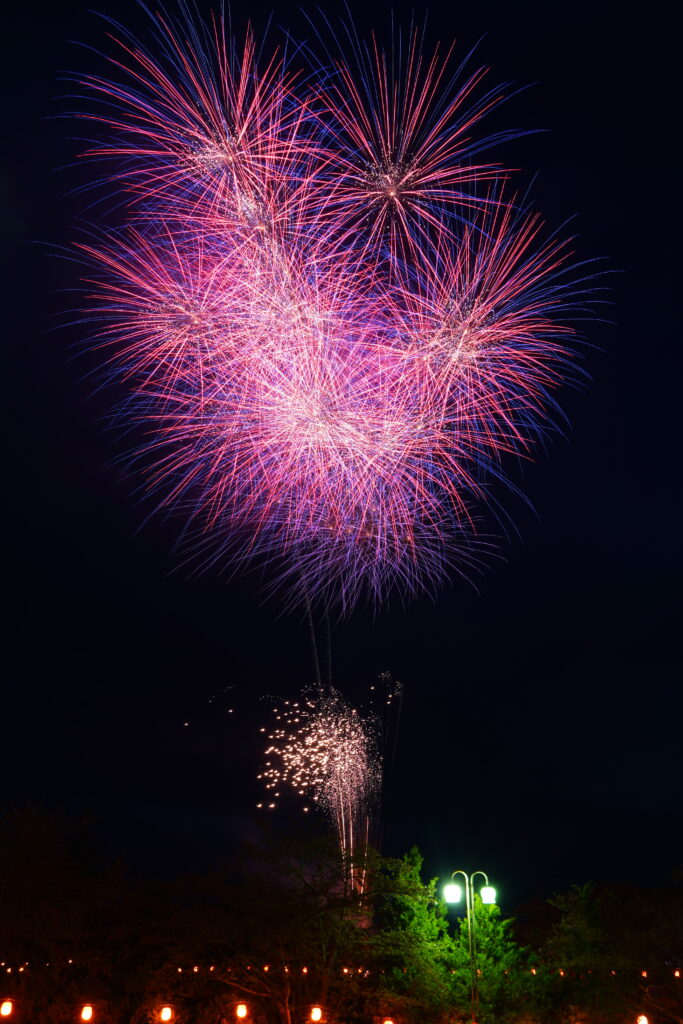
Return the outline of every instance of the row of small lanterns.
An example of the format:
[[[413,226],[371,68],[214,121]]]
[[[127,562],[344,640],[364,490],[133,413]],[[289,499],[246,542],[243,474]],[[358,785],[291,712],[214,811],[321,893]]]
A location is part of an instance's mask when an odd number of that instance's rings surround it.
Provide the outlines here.
[[[8,1018],[12,1016],[17,1004],[11,999],[5,999],[0,1004],[0,1017],[4,1018]],[[81,1021],[94,1021],[95,1017],[95,1013],[93,1005],[89,1003],[82,1005],[78,1019]],[[159,1020],[164,1021],[172,1021],[173,1017],[172,1009],[169,1007],[163,1007],[160,1012]]]
[[[161,1022],[172,1022],[176,1016],[171,1005],[165,1005],[158,1008],[155,1015],[155,1019]],[[17,1005],[13,999],[5,999],[0,1004],[0,1018],[11,1018]],[[314,1004],[310,1009],[308,1020],[314,1024],[324,1024],[323,1007]],[[81,1007],[79,1021],[95,1021],[95,1010],[93,1004],[87,1003]],[[240,1002],[235,1005],[235,1017],[239,1020],[247,1020],[249,1016],[249,1008],[246,1003]],[[387,1017],[382,1020],[380,1024],[395,1024],[394,1020]]]
[[[1,961],[0,966],[7,974],[11,974],[15,971],[20,974],[29,968],[28,961],[18,966],[6,966],[6,961]],[[343,967],[338,970],[345,975],[350,975],[355,973],[362,974],[366,977],[372,972],[362,967],[356,968]],[[181,973],[186,970],[193,973],[199,973],[201,969],[197,964],[191,968],[178,967],[176,972]],[[683,972],[680,968],[672,968],[673,978],[681,979]],[[553,972],[563,977],[567,976],[567,970],[552,968]],[[529,970],[530,974],[535,976],[539,973],[539,969],[534,967]],[[9,1015],[10,1011],[3,1013],[1,1007],[6,1004],[0,1002],[0,1017]],[[649,973],[646,969],[639,972],[642,978],[647,978]],[[309,974],[309,968],[305,966],[300,969],[303,975]],[[270,971],[270,965],[266,965],[261,969],[266,973]],[[215,971],[216,967],[212,965],[207,969],[211,972]],[[611,969],[610,973],[613,977],[619,972]],[[290,967],[284,966],[285,973],[290,973]],[[70,966],[74,961],[70,958],[67,962]],[[46,968],[52,965],[46,962]],[[84,1017],[85,1021],[93,1018]],[[227,968],[230,973],[232,968]],[[161,1018],[170,1020],[173,1018]],[[251,970],[251,966],[246,969]],[[477,971],[481,975],[481,970]],[[589,974],[594,973],[589,970]],[[505,974],[510,973],[505,970]]]
[[[172,1006],[166,1005],[158,1009],[157,1020],[164,1022],[172,1022],[174,1018],[174,1012]],[[15,1006],[14,1000],[6,999],[0,1003],[0,1017],[7,1018],[12,1016]],[[79,1020],[86,1021],[95,1021],[93,1004],[84,1004],[81,1009]],[[317,1005],[310,1008],[309,1021],[314,1023],[323,1022],[323,1009]],[[239,1019],[246,1020],[250,1014],[246,1003],[237,1003],[235,1009],[235,1016]],[[636,1024],[649,1024],[648,1017],[642,1014],[637,1017]],[[381,1024],[395,1024],[394,1020],[390,1018],[384,1018]]]

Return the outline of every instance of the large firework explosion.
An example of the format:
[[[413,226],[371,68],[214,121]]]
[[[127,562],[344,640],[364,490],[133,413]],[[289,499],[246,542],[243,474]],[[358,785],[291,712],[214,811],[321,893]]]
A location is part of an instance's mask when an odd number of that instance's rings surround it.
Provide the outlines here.
[[[323,810],[335,829],[342,855],[350,864],[367,848],[381,787],[381,767],[378,746],[379,723],[373,714],[360,715],[333,687],[326,691],[316,690],[306,691],[298,701],[285,700],[273,708],[273,724],[267,732],[268,743],[263,770],[258,777],[264,783],[268,796],[266,807],[274,809],[284,790],[292,791],[304,799],[304,810],[308,810],[308,801]]]
[[[247,560],[272,562],[290,593],[349,609],[364,591],[380,602],[392,587],[408,592],[438,584],[453,564],[463,570],[478,555],[474,518],[506,454],[528,457],[554,410],[553,390],[568,372],[569,312],[565,245],[544,233],[539,219],[504,196],[504,172],[478,157],[502,136],[474,139],[475,130],[503,93],[484,87],[485,72],[452,68],[452,53],[427,55],[414,32],[388,58],[377,43],[365,46],[349,34],[351,58],[308,59],[303,50],[258,48],[250,31],[240,50],[218,16],[207,26],[185,15],[179,22],[158,14],[153,45],[148,49],[117,26],[112,79],[92,77],[83,82],[96,102],[87,114],[107,136],[89,154],[114,163],[109,180],[125,198],[127,224],[82,248],[94,270],[89,308],[108,367],[122,374],[131,397],[125,409],[150,432],[140,457],[159,508],[177,508],[188,522],[193,558],[233,566]]]

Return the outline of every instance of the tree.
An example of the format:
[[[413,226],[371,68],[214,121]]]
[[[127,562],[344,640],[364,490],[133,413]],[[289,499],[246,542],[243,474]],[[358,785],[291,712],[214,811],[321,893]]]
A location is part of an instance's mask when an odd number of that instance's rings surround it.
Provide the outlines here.
[[[197,976],[178,975],[176,967],[194,959],[217,964],[212,976],[233,995],[251,1003],[255,1020],[285,1024],[306,1018],[312,1003],[324,1005],[327,1020],[349,1023],[369,1021],[374,1014],[397,1013],[404,1022],[447,1021],[452,1007],[452,939],[448,934],[443,902],[438,899],[434,882],[423,883],[420,877],[421,858],[416,850],[403,859],[384,858],[371,851],[363,859],[362,870],[349,871],[335,844],[322,840],[289,840],[271,849],[252,849],[244,859],[240,877],[231,883],[217,882],[207,903],[197,902],[173,921],[172,931],[182,939],[174,957],[169,958],[167,973],[157,978],[157,985],[172,985],[186,1005],[204,1003],[210,994]],[[362,893],[350,879],[366,878]]]
[[[453,999],[452,963],[453,941],[449,934],[444,902],[437,895],[435,879],[425,883],[421,879],[422,856],[414,849],[401,859],[376,858],[371,872],[373,925],[368,944],[368,954],[375,979],[374,996],[377,1007],[391,1005],[406,1019],[424,1023],[427,1013],[433,1019],[446,1019],[452,1007]]]
[[[514,1020],[522,1003],[526,1001],[529,992],[528,951],[517,944],[513,934],[514,920],[502,918],[500,910],[496,905],[484,905],[476,893],[472,910],[475,957],[476,987],[478,995],[477,1020],[482,1022]],[[463,1014],[469,1010],[471,999],[471,977],[469,923],[467,918],[462,918],[457,928],[453,954],[454,983],[453,988],[455,1000]]]
[[[10,988],[22,1005],[24,1017],[36,1024],[60,1024],[73,1021],[76,1006],[86,1002],[97,992],[100,1004],[108,1007],[107,1018],[114,1024],[126,1022],[127,1007],[122,999],[121,983],[126,974],[117,970],[125,950],[130,949],[129,934],[122,934],[120,922],[134,919],[127,899],[128,889],[119,870],[96,870],[83,855],[84,825],[43,813],[40,809],[30,808],[6,814],[0,830],[0,950],[8,966],[3,970],[6,992]]]
[[[244,999],[253,1007],[252,1019],[288,1024],[306,1017],[311,1004],[320,1003],[332,1018],[353,1021],[364,980],[357,968],[364,963],[366,910],[333,841],[315,838],[302,841],[289,837],[286,842],[270,847],[244,849],[238,873],[197,881],[169,923],[166,965],[153,982],[158,989],[171,986],[188,1005],[216,998],[216,984],[226,988],[233,1000]],[[216,968],[204,979],[187,974],[187,963],[213,964]],[[190,1019],[199,1019],[196,1011]]]
[[[238,861],[213,874],[162,884],[131,884],[120,871],[86,862],[74,852],[73,835],[65,824],[32,814],[16,817],[0,835],[0,950],[16,965],[30,960],[31,969],[12,977],[13,991],[33,1024],[67,1024],[83,1002],[95,1001],[98,1014],[114,1024],[147,1024],[162,1003],[173,1002],[179,1024],[211,1024],[219,1018],[233,1019],[237,1001],[249,1002],[253,1024],[293,1024],[307,1018],[312,1004],[321,1004],[330,1023],[361,1024],[380,1014],[397,1017],[404,1024],[444,1024],[469,1006],[466,923],[453,936],[449,933],[445,905],[437,894],[435,881],[421,881],[422,858],[416,849],[403,858],[385,858],[370,850],[356,866],[344,861],[334,840],[291,836],[244,850]],[[504,1019],[515,991],[514,970],[520,955],[511,937],[509,923],[477,902],[476,913],[483,1020]]]
[[[561,914],[540,953],[552,982],[547,991],[543,1019],[561,1022],[579,1014],[586,1024],[615,1024],[632,1021],[636,1013],[643,1013],[658,1024],[683,1024],[683,984],[679,975],[683,972],[683,891],[679,885],[661,892],[622,887],[618,889],[586,885],[573,887],[567,894],[555,896],[550,902]]]

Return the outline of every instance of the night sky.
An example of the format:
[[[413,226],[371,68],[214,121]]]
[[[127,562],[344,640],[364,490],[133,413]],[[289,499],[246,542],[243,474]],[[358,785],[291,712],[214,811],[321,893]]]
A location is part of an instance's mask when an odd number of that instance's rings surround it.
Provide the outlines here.
[[[674,262],[679,249],[673,223],[679,203],[678,170],[669,146],[676,118],[672,27],[662,5],[483,0],[479,3],[430,6],[428,39],[458,40],[461,54],[479,41],[479,62],[492,65],[492,80],[529,85],[497,114],[501,126],[543,130],[508,145],[499,156],[532,184],[537,206],[553,227],[571,219],[578,259],[602,258],[610,304],[597,314],[612,323],[588,323],[582,361],[591,381],[561,397],[569,422],[532,465],[507,467],[530,503],[500,491],[515,526],[474,586],[456,578],[436,598],[359,609],[332,630],[333,681],[353,702],[362,702],[379,673],[388,669],[405,687],[396,757],[386,787],[382,822],[385,853],[420,846],[431,874],[482,867],[500,887],[504,911],[583,881],[665,881],[683,860],[683,702],[680,667],[680,355]],[[87,200],[71,193],[91,172],[82,167],[59,169],[75,159],[80,124],[54,116],[70,107],[59,73],[103,68],[96,55],[72,43],[100,46],[104,25],[77,0],[55,3],[12,4],[4,44],[2,200],[10,237],[4,269],[5,510],[3,570],[6,598],[1,738],[2,809],[30,804],[93,821],[108,856],[126,855],[134,870],[163,874],[206,867],[255,829],[258,768],[269,695],[294,696],[313,679],[307,624],[299,613],[285,615],[280,598],[265,598],[259,577],[206,574],[189,580],[173,552],[178,523],[151,520],[119,458],[126,445],[106,425],[117,391],[93,393],[93,359],[76,324],[62,329],[79,269],[58,252],[76,238]],[[388,29],[390,7],[373,1],[351,6],[359,28]],[[131,0],[97,7],[144,34],[145,17]],[[294,2],[274,7],[274,24],[306,28]],[[271,9],[237,3],[232,8],[238,24],[251,14],[260,25]],[[397,4],[398,19],[407,24],[411,6]],[[326,13],[342,14],[342,4],[327,4]]]

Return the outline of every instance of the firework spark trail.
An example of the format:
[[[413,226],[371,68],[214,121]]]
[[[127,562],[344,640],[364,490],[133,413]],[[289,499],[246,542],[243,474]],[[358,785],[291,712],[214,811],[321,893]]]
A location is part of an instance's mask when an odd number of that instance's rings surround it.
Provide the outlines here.
[[[263,771],[258,777],[264,784],[269,797],[268,808],[274,808],[286,788],[316,804],[327,816],[334,826],[342,855],[349,864],[364,854],[381,786],[381,768],[378,747],[378,723],[372,715],[360,716],[335,689],[324,692],[318,690],[305,693],[299,701],[286,701],[274,709],[274,724],[269,732]]]
[[[251,32],[240,54],[217,18],[210,28],[158,18],[155,53],[122,31],[115,63],[119,81],[91,78],[85,83],[103,106],[87,115],[111,136],[90,154],[118,162],[112,180],[128,199],[129,223],[102,242],[80,247],[92,266],[90,316],[98,322],[94,340],[132,392],[127,409],[151,430],[144,451],[148,484],[159,505],[182,510],[193,530],[193,556],[203,563],[275,559],[289,589],[349,609],[365,591],[380,602],[393,586],[409,591],[438,584],[452,564],[466,565],[477,555],[474,517],[508,452],[527,458],[556,408],[552,392],[571,371],[567,345],[574,335],[565,322],[573,295],[562,274],[568,257],[559,241],[543,239],[539,220],[504,200],[495,165],[471,160],[498,136],[476,145],[470,130],[502,98],[496,89],[477,95],[483,71],[460,81],[450,75],[450,54],[425,59],[414,34],[397,69],[376,46],[302,76],[282,51],[262,60]]]

